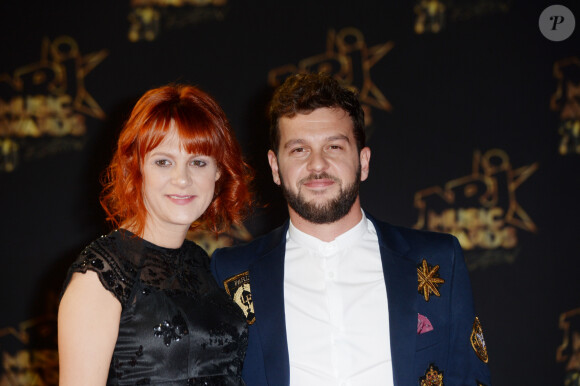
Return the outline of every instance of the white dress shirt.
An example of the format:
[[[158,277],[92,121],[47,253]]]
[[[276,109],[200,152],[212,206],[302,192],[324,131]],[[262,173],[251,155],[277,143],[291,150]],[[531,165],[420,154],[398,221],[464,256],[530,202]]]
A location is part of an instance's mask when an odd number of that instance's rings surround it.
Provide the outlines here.
[[[290,365],[290,385],[295,386],[347,385],[352,386],[393,385],[393,380],[386,290],[376,230],[364,214],[359,224],[330,242],[325,242],[300,231],[291,222],[287,235],[284,284],[284,301]]]

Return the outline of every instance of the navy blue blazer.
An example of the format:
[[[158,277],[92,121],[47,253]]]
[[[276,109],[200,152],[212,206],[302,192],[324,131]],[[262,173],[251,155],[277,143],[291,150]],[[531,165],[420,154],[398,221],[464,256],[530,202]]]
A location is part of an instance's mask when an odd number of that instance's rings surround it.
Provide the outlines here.
[[[387,292],[392,361],[395,386],[420,385],[422,379],[439,377],[446,386],[461,385],[490,385],[490,376],[487,364],[487,352],[481,326],[475,316],[470,283],[461,248],[456,238],[447,234],[422,231],[394,226],[376,220],[366,214],[377,230]],[[289,385],[289,358],[286,335],[283,285],[286,235],[289,223],[287,221],[283,226],[244,245],[216,250],[212,256],[211,269],[218,283],[227,287],[233,283],[232,279],[241,277],[248,280],[255,319],[249,327],[249,341],[243,369],[243,377],[247,385]]]

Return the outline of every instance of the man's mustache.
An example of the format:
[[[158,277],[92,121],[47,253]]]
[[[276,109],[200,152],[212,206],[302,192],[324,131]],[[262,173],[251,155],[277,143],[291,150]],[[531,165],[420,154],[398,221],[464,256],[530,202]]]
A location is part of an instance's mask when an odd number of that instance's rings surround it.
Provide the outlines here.
[[[299,180],[298,185],[302,185],[311,181],[316,180],[325,179],[329,179],[335,182],[340,183],[340,179],[327,173],[328,172],[321,172],[323,173],[315,174],[310,174],[310,175]]]

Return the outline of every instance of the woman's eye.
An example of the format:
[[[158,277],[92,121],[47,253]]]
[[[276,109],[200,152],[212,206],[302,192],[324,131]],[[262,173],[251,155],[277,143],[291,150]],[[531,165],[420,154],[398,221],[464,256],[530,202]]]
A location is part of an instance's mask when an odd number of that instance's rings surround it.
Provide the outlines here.
[[[202,160],[194,160],[190,163],[194,166],[201,167],[206,166],[206,162]]]
[[[155,163],[158,166],[162,167],[166,167],[170,165],[171,164],[170,161],[165,159],[160,159],[162,160],[156,160]]]

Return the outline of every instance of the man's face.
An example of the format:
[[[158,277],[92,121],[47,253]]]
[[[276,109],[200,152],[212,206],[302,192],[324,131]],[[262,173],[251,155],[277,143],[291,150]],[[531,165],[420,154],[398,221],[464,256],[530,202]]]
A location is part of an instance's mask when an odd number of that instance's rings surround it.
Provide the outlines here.
[[[280,141],[278,147],[278,156],[270,149],[268,156],[273,175],[274,182],[281,187],[290,209],[308,221],[314,223],[332,223],[344,217],[358,199],[358,189],[360,182],[367,178],[369,169],[370,149],[365,148],[358,154],[354,136],[352,119],[344,110],[336,108],[319,108],[308,114],[298,114],[291,118],[283,117],[279,120]]]

